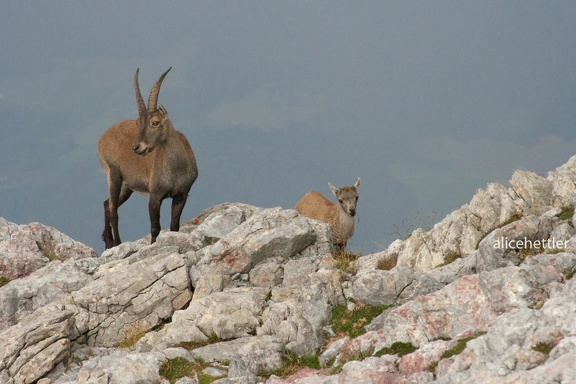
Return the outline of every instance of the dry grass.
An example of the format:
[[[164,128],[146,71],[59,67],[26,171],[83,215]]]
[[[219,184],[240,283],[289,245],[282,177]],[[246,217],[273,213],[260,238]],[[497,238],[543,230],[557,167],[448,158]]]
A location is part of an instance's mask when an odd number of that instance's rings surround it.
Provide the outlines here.
[[[345,250],[346,249],[339,249],[333,254],[335,260],[334,267],[343,271],[351,274],[355,274],[357,270],[355,262],[362,256],[360,254]]]
[[[397,264],[398,255],[393,255],[391,256],[386,256],[386,257],[379,260],[376,267],[379,270],[390,270],[394,268]]]

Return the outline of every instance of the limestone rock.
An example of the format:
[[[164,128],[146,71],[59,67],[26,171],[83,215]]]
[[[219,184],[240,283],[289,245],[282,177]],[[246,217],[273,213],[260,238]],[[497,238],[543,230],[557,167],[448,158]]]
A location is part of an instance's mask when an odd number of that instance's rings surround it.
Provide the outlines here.
[[[376,270],[359,275],[357,279],[353,282],[354,298],[362,302],[372,305],[391,305],[397,303],[402,303],[421,295],[436,291],[442,288],[444,285],[424,273],[419,272],[403,266],[399,266],[388,271]]]
[[[309,221],[301,216],[294,210],[267,209],[255,214],[245,221],[242,226],[238,227],[219,240],[213,245],[206,247],[199,251],[198,260],[190,272],[193,285],[199,280],[200,276],[208,270],[231,276],[237,273],[247,273],[255,266],[266,259],[277,258],[284,260],[289,259],[313,243],[318,238]]]
[[[171,316],[174,310],[183,307],[191,298],[186,266],[180,254],[168,254],[155,256],[129,264],[118,264],[112,269],[108,269],[91,283],[79,290],[72,293],[66,300],[66,308],[75,312],[77,332],[76,338],[80,338],[90,345],[111,347],[142,332],[147,332]]]
[[[63,263],[59,261],[52,262],[27,276],[12,281],[0,290],[0,330],[17,323],[25,316],[44,306],[63,299],[69,294],[83,287],[93,280],[91,275],[97,267],[97,259],[84,259],[82,260],[68,260]]]
[[[0,218],[0,276],[12,280],[25,276],[46,265],[52,260],[78,259],[97,256],[94,250],[81,243],[74,241],[69,237],[53,228],[39,223],[33,223],[25,225],[17,225]]]
[[[0,376],[4,383],[31,383],[41,378],[51,370],[59,363],[70,355],[70,338],[74,324],[73,312],[65,310],[60,306],[51,305],[42,308],[23,318],[19,323],[0,332]]]
[[[163,231],[153,245],[143,239],[106,250],[98,259],[71,253],[66,261],[42,259],[29,276],[16,278],[0,289],[0,382],[52,384],[85,383],[167,383],[159,374],[160,365],[175,357],[202,364],[201,370],[213,376],[228,375],[217,383],[297,383],[380,382],[393,383],[528,382],[575,382],[576,348],[576,231],[566,213],[576,202],[576,156],[544,178],[528,171],[516,171],[508,188],[495,182],[478,191],[470,202],[445,217],[429,231],[417,230],[407,239],[394,241],[386,250],[356,260],[354,273],[334,268],[339,257],[331,252],[329,226],[303,217],[292,210],[258,208],[239,203],[225,203],[210,208],[182,226],[180,232]],[[366,333],[356,337],[336,333],[329,321],[335,306],[344,305],[350,310],[364,307],[358,303],[377,305],[394,304],[365,326]],[[47,248],[33,237],[51,230],[43,227],[17,226],[0,219],[0,243],[7,247],[3,256],[20,252],[26,257]],[[319,360],[324,369],[304,368],[287,378],[265,375],[286,363],[287,353],[303,357],[321,353]],[[499,239],[530,241],[562,241],[562,247],[494,246]],[[400,342],[413,344],[416,350],[403,356],[384,354],[383,349]],[[200,371],[175,381],[182,384],[198,382]],[[454,352],[454,346],[462,346],[462,352]],[[24,241],[9,243],[20,236]]]

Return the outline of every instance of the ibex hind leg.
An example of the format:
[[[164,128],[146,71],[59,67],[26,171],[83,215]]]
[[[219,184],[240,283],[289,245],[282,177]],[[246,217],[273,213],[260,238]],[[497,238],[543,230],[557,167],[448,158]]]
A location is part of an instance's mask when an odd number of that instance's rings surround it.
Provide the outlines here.
[[[109,199],[104,200],[104,210],[105,216],[104,214],[105,223],[104,230],[101,237],[102,239],[105,243],[105,248],[108,249],[114,246],[114,240],[112,232],[112,226],[111,228],[110,218]]]
[[[116,191],[112,190],[110,192],[111,197],[104,202],[105,220],[105,227],[102,235],[102,239],[105,243],[107,249],[121,244],[118,226],[118,209],[132,194],[134,192],[122,184],[119,192],[113,193]]]

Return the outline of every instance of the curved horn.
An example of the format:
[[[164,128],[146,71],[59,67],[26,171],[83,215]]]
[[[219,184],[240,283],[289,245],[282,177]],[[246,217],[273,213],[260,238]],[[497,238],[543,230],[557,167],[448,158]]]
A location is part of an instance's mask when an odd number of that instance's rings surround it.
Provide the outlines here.
[[[140,116],[141,112],[146,111],[146,107],[140,90],[138,77],[139,73],[139,67],[136,71],[134,79],[134,85],[135,91],[138,110],[138,113]]]
[[[172,68],[171,66],[170,68],[163,73],[154,85],[151,91],[150,92],[148,103],[148,111],[151,112],[157,109],[157,104],[158,96],[162,82],[167,74]]]

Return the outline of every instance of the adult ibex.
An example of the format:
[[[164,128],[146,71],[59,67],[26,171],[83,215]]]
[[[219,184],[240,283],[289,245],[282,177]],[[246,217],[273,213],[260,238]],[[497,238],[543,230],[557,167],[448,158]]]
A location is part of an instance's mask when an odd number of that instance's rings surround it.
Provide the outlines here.
[[[138,110],[138,119],[122,121],[114,125],[103,134],[98,143],[98,150],[102,165],[106,173],[109,192],[109,198],[104,202],[105,226],[102,238],[108,249],[121,243],[118,227],[118,208],[135,192],[149,195],[149,213],[151,225],[151,243],[155,242],[160,230],[160,210],[163,199],[172,197],[172,205],[170,231],[179,231],[181,214],[186,202],[189,191],[198,175],[197,165],[194,153],[187,139],[182,133],[175,130],[164,107],[156,105],[161,85],[170,68],[158,78],[151,91],[146,108],[140,91],[138,79],[139,70],[137,68],[134,79],[134,85]]]
[[[338,204],[333,202],[318,192],[314,191],[307,192],[297,203],[295,209],[301,214],[310,218],[330,224],[332,231],[332,241],[335,245],[345,248],[348,240],[353,236],[355,228],[355,218],[358,195],[358,190],[361,181],[359,177],[354,186],[345,186],[339,189],[328,183],[329,187],[338,200]]]

